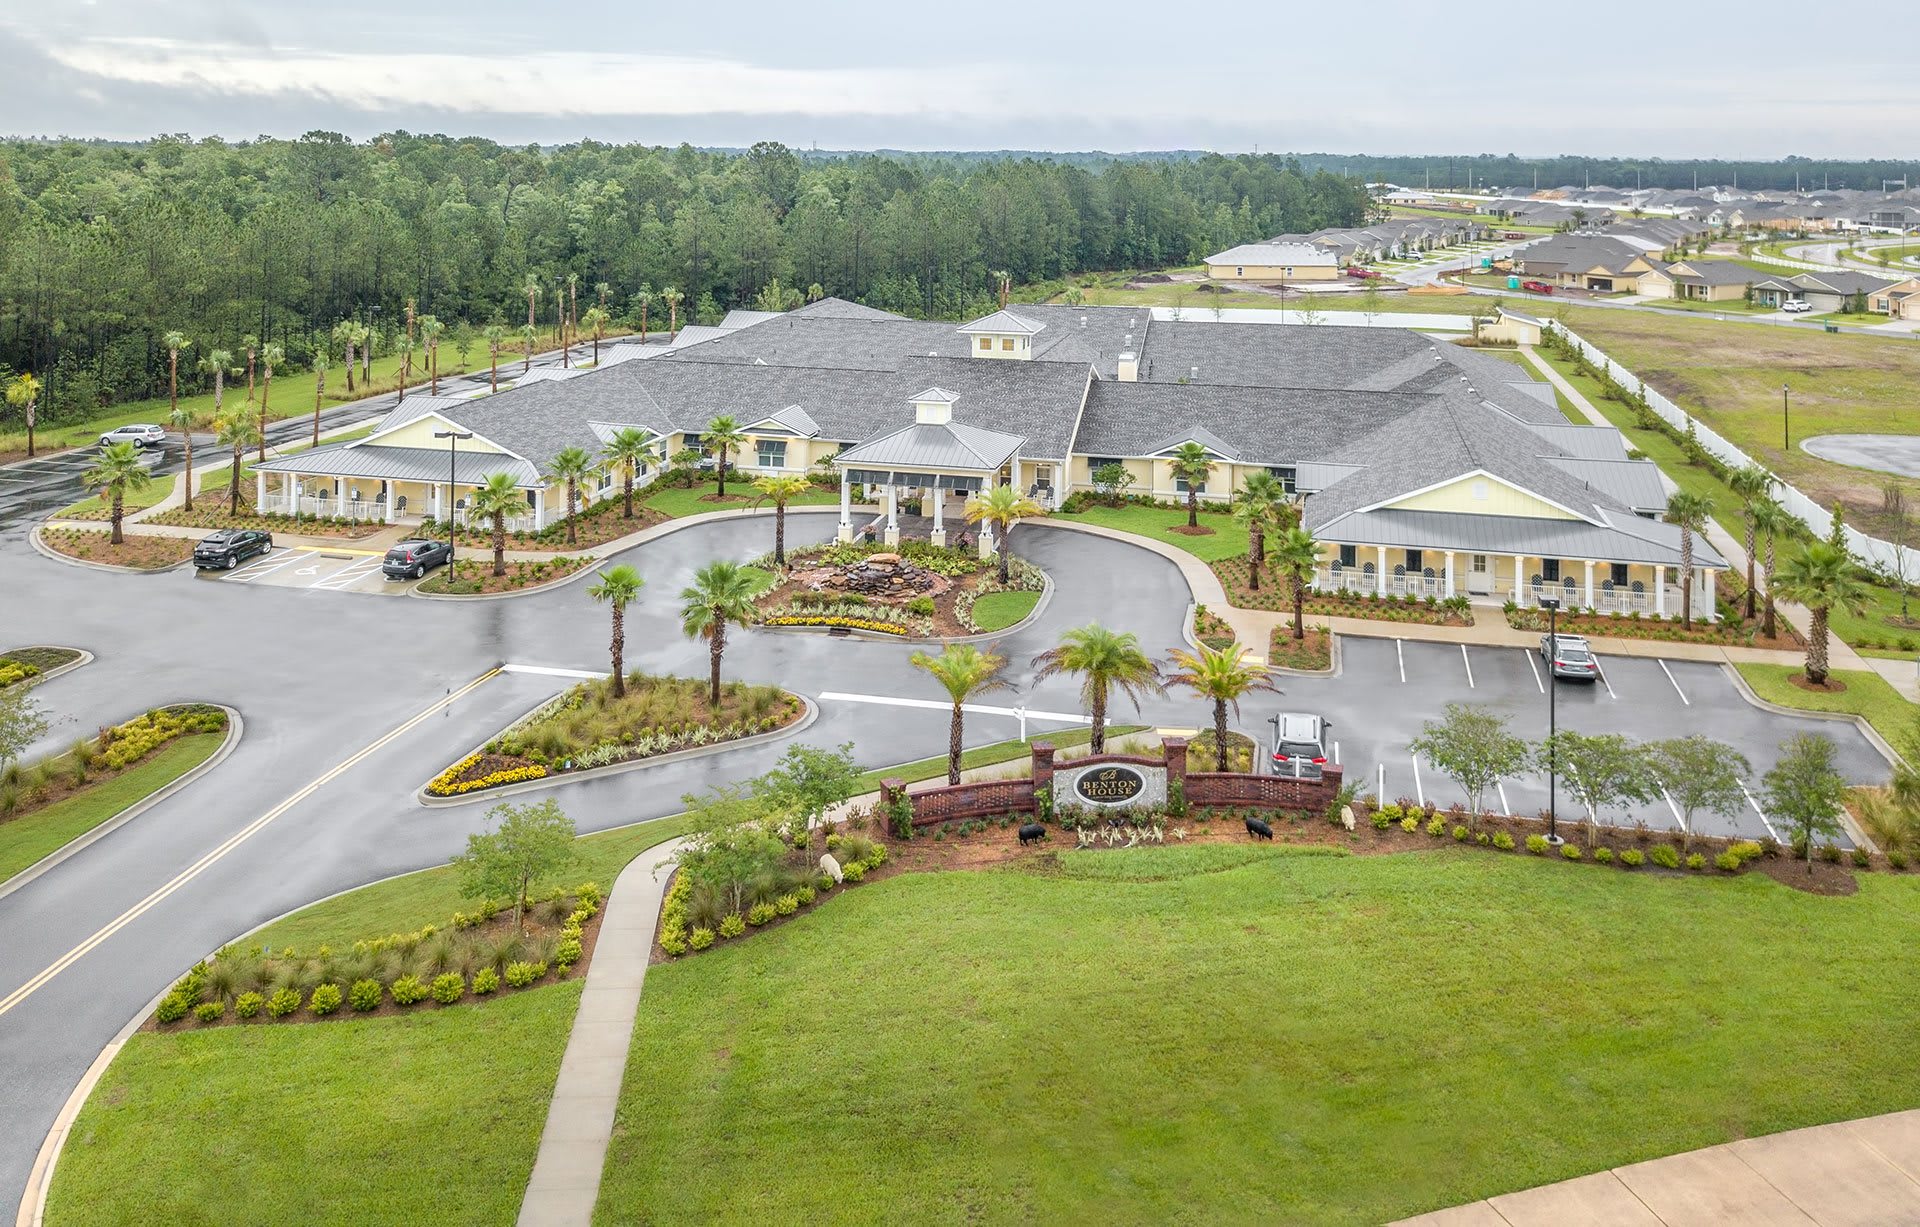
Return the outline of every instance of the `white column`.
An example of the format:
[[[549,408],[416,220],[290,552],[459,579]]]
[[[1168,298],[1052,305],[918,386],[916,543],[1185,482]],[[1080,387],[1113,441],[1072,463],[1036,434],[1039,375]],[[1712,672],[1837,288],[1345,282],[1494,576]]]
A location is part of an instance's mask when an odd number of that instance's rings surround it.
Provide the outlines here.
[[[264,473],[256,472],[255,508],[263,512],[267,509],[266,498],[266,477]]]
[[[334,499],[333,514],[338,515],[346,515],[346,487],[344,477],[335,477],[334,482]]]
[[[1524,575],[1523,556],[1517,555],[1512,557],[1514,567],[1513,599],[1516,604],[1521,604],[1524,600]]]
[[[898,505],[897,486],[890,483],[887,487],[886,520],[884,536],[885,543],[891,546],[898,546],[900,539],[900,532],[898,526]]]
[[[1717,620],[1717,612],[1715,600],[1715,572],[1711,570],[1703,570],[1701,574],[1702,578],[1703,599],[1701,606],[1707,619],[1711,621]]]
[[[1666,612],[1666,603],[1665,594],[1667,567],[1658,565],[1655,569],[1655,611],[1658,616],[1664,617]]]
[[[396,512],[397,490],[395,483],[384,480],[382,484],[385,495],[385,519],[388,524],[396,523],[397,510]]]
[[[432,487],[432,518],[436,520],[445,519],[442,514],[443,502],[443,486],[439,483],[434,483]]]
[[[535,531],[538,532],[546,527],[545,488],[535,488],[532,507]]]
[[[1586,608],[1590,609],[1594,608],[1594,585],[1595,563],[1588,559],[1585,563],[1585,594],[1584,603]]]
[[[287,480],[288,502],[288,514],[297,515],[299,511],[299,503],[302,491],[302,484],[297,475],[288,475]]]
[[[1022,480],[1022,466],[1019,457],[1015,456],[1011,459],[1010,478],[1011,484],[1016,491],[1025,492]]]
[[[937,546],[946,546],[946,534],[944,530],[943,508],[945,492],[935,484],[930,491],[933,509],[932,516],[932,530],[930,536],[931,543]]]
[[[1383,546],[1376,546],[1377,560],[1376,583],[1377,592],[1381,595],[1385,595],[1388,590],[1387,548]]]
[[[848,472],[843,468],[840,489],[840,512],[837,533],[837,540],[842,543],[851,542],[853,534],[850,515],[851,497],[850,491],[851,485]]]
[[[1444,589],[1446,597],[1452,598],[1456,593],[1455,553],[1448,550],[1445,554],[1445,580]]]

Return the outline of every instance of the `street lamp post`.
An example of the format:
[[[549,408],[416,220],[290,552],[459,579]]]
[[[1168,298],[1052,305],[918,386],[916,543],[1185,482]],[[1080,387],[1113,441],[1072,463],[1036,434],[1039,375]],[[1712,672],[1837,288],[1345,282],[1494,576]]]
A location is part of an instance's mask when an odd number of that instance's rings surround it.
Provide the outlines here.
[[[1563,842],[1557,833],[1556,787],[1557,781],[1557,686],[1553,672],[1553,659],[1557,654],[1557,612],[1561,603],[1558,598],[1542,597],[1538,602],[1549,613],[1549,631],[1548,642],[1552,646],[1548,658],[1549,734],[1548,743],[1549,804],[1548,808],[1549,826],[1547,842],[1555,847]]]
[[[472,432],[444,430],[434,432],[433,438],[446,438],[449,442],[449,483],[445,510],[448,528],[449,548],[447,571],[449,578],[453,576],[456,544],[456,531],[453,508],[457,457],[457,445],[460,440],[473,438]]]
[[[1782,397],[1783,429],[1783,449],[1790,452],[1791,448],[1790,433],[1789,399],[1789,386],[1784,382],[1781,389]]]

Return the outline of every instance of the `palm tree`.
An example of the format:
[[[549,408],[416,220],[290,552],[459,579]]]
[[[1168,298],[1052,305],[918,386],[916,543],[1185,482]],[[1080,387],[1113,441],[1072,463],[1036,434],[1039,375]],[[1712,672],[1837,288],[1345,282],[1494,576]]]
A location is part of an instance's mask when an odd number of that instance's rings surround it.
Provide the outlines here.
[[[183,501],[183,509],[190,512],[193,508],[194,476],[193,433],[204,424],[204,415],[198,407],[190,401],[183,405],[176,401],[170,410],[168,423],[182,432],[184,444],[185,472],[185,495]]]
[[[581,447],[568,447],[557,452],[549,461],[547,480],[564,482],[566,489],[566,515],[567,543],[571,545],[577,542],[577,525],[575,516],[580,483],[595,472],[597,467],[593,456]]]
[[[260,435],[257,445],[257,462],[265,462],[264,441],[269,415],[268,405],[273,368],[285,360],[285,350],[280,344],[268,343],[259,352],[263,377],[259,417]]]
[[[1091,715],[1091,753],[1098,754],[1104,751],[1106,717],[1110,691],[1116,688],[1129,697],[1137,710],[1142,693],[1163,693],[1158,666],[1142,651],[1136,634],[1111,630],[1096,623],[1064,631],[1060,645],[1035,657],[1032,663],[1039,667],[1035,680],[1066,674],[1077,674],[1083,678],[1082,697]]]
[[[1669,498],[1665,519],[1680,528],[1680,574],[1683,621],[1683,627],[1691,628],[1692,584],[1694,566],[1694,534],[1704,532],[1713,510],[1711,499],[1679,490]]]
[[[1265,540],[1268,530],[1278,525],[1283,509],[1288,506],[1289,497],[1283,482],[1266,471],[1254,471],[1247,476],[1241,489],[1234,493],[1232,503],[1234,517],[1247,528],[1249,536],[1249,591],[1258,591],[1260,587],[1260,565],[1265,556]]]
[[[521,330],[523,337],[525,359],[523,365],[523,374],[530,369],[530,363],[538,327],[531,323],[523,326]]]
[[[1744,526],[1744,546],[1747,557],[1745,618],[1750,621],[1756,616],[1755,558],[1757,525],[1756,512],[1759,503],[1770,498],[1775,479],[1768,471],[1757,465],[1750,464],[1734,470],[1727,476],[1727,484],[1741,503]]]
[[[630,299],[631,304],[639,310],[641,344],[646,344],[649,320],[649,312],[655,297],[650,285],[643,283]]]
[[[1776,544],[1779,537],[1790,534],[1796,522],[1777,501],[1770,498],[1760,500],[1754,507],[1754,527],[1764,538],[1764,556],[1762,566],[1762,575],[1765,591],[1762,634],[1766,638],[1773,638],[1776,632],[1775,600],[1773,591],[1776,567]]]
[[[1172,475],[1177,479],[1185,482],[1187,486],[1188,527],[1197,528],[1198,493],[1213,466],[1213,460],[1204,447],[1196,442],[1189,441],[1176,448],[1169,458]]]
[[[5,399],[8,404],[22,413],[24,419],[27,439],[27,457],[35,457],[35,445],[34,434],[36,422],[37,399],[43,384],[30,374],[22,373],[8,383],[5,390]]]
[[[436,316],[429,314],[420,317],[418,322],[421,335],[421,343],[425,352],[430,381],[430,395],[437,395],[437,352],[441,334],[445,331],[445,326]]]
[[[224,379],[233,363],[232,353],[223,349],[210,351],[198,364],[198,369],[204,373],[210,373],[213,378],[213,391],[214,401],[212,415],[216,420],[223,416]]]
[[[524,289],[528,303],[527,322],[523,330],[525,341],[525,356],[523,371],[530,370],[531,358],[536,331],[535,312],[535,303],[541,291],[538,276],[531,272],[526,275]]]
[[[1815,541],[1780,567],[1776,582],[1780,599],[1805,605],[1811,614],[1804,676],[1809,684],[1824,686],[1829,675],[1828,629],[1831,610],[1838,608],[1857,614],[1865,607],[1869,595],[1859,567],[1844,549],[1825,541]]]
[[[504,326],[496,323],[487,325],[482,334],[487,344],[490,358],[490,392],[498,392],[498,373],[499,357],[505,332]]]
[[[401,339],[398,346],[402,360],[399,375],[399,383],[396,404],[404,402],[406,391],[411,375],[411,365],[416,343],[410,335]]]
[[[469,505],[470,519],[483,518],[491,521],[493,558],[492,574],[497,577],[505,575],[506,520],[508,516],[521,513],[525,506],[525,500],[512,475],[502,472],[489,474],[471,493]]]
[[[1265,667],[1247,662],[1247,650],[1237,642],[1219,649],[1201,646],[1196,654],[1175,648],[1169,656],[1176,671],[1166,678],[1167,685],[1187,687],[1212,702],[1214,735],[1216,746],[1216,771],[1225,772],[1229,770],[1227,714],[1230,704],[1237,718],[1240,698],[1257,691],[1278,692]]]
[[[333,339],[342,346],[347,385],[347,391],[350,395],[355,389],[355,355],[365,329],[352,319],[343,319],[334,325],[332,332]]]
[[[594,600],[611,604],[611,657],[613,690],[615,698],[624,698],[626,693],[624,662],[624,608],[638,597],[644,581],[636,569],[628,564],[619,564],[607,569],[589,590],[589,594]]]
[[[318,447],[320,439],[320,418],[325,392],[326,375],[330,363],[324,348],[315,347],[311,359],[316,378],[316,389],[312,430],[312,446]]]
[[[242,337],[241,345],[246,355],[247,403],[252,404],[254,400],[255,386],[255,367],[259,346],[259,339],[251,333]]]
[[[254,416],[241,406],[231,413],[215,418],[216,440],[230,451],[229,515],[238,515],[242,458],[245,448],[255,442],[259,435],[259,428]]]
[[[963,704],[976,695],[989,690],[1007,688],[1008,684],[997,676],[1005,659],[989,651],[983,653],[971,644],[949,644],[938,657],[918,650],[909,658],[911,664],[924,670],[948,692],[952,702],[948,757],[948,784],[957,785],[960,781],[963,746]]]
[[[677,336],[677,308],[684,299],[684,294],[676,288],[669,286],[661,291],[660,298],[669,307],[670,315],[670,344]]]
[[[1298,642],[1305,639],[1304,606],[1306,593],[1316,574],[1319,556],[1319,543],[1308,529],[1296,525],[1283,533],[1274,545],[1272,559],[1276,573],[1290,581],[1293,604],[1293,636]]]
[[[792,499],[806,492],[811,484],[802,476],[790,474],[767,474],[756,479],[752,484],[761,495],[760,501],[771,501],[775,509],[775,535],[774,562],[783,568],[786,563],[784,544],[784,534],[787,506]]]
[[[1020,493],[1010,485],[995,485],[972,495],[964,505],[963,516],[969,524],[988,523],[998,534],[999,578],[1001,585],[1010,584],[1010,560],[1009,549],[1011,529],[1020,519],[1042,515],[1044,511],[1037,502]]]
[[[566,277],[567,294],[564,306],[562,334],[563,344],[563,366],[569,365],[570,343],[572,338],[577,335],[578,315],[577,300],[578,274],[570,271]]]
[[[658,439],[648,431],[633,426],[618,430],[603,448],[601,458],[606,464],[619,470],[623,480],[623,519],[630,520],[634,518],[633,490],[637,474],[648,462],[658,458]]]
[[[765,587],[770,576],[753,568],[731,561],[715,561],[700,569],[695,575],[693,584],[682,590],[681,621],[684,634],[689,638],[706,638],[709,644],[710,662],[709,708],[716,713],[720,700],[720,675],[728,624],[749,627],[755,615],[754,599]]]
[[[98,491],[101,500],[110,503],[111,545],[124,543],[123,526],[125,494],[143,489],[151,482],[151,475],[132,442],[116,442],[101,450],[95,458],[93,466],[82,475],[81,482],[84,487]]]
[[[178,405],[177,387],[178,383],[178,364],[180,350],[191,344],[185,334],[175,329],[164,333],[162,340],[168,351],[169,357],[169,418],[170,422],[177,411]],[[189,458],[191,454],[189,441],[188,448]],[[189,459],[189,472],[191,467]]]
[[[581,321],[591,334],[593,343],[592,356],[593,365],[598,365],[598,349],[606,326],[611,318],[602,306],[593,306],[586,312]]]
[[[746,436],[731,415],[721,415],[711,419],[703,433],[703,444],[716,460],[717,498],[724,500],[729,455],[738,454]]]

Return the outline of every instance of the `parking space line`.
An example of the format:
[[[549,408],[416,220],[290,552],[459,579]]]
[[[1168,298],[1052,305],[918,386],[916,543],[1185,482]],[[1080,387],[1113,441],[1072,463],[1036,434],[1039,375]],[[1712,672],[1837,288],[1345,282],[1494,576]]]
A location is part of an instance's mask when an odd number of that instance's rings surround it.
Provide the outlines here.
[[[1404,640],[1396,639],[1396,651],[1401,683],[1406,683],[1406,675],[1404,657]]]
[[[287,566],[314,556],[315,551],[307,550],[297,550],[289,553],[279,560],[264,559],[241,568],[229,575],[223,577],[227,582],[250,583],[274,573]]]
[[[1423,808],[1426,803],[1421,775],[1418,764],[1418,757],[1417,754],[1410,756],[1412,762],[1414,779],[1416,786],[1416,799]]]
[[[1617,700],[1618,697],[1611,684],[1607,669],[1600,663],[1600,659],[1596,653],[1595,657],[1596,671],[1599,675],[1610,697]]]
[[[1503,782],[1496,780],[1495,784],[1497,793],[1500,799],[1502,810],[1506,816],[1513,817],[1513,811],[1504,790]]]
[[[1476,688],[1466,644],[1461,644],[1460,649],[1470,690]]]
[[[382,560],[376,557],[355,560],[345,567],[329,575],[324,576],[310,584],[310,588],[321,590],[340,590],[375,572],[381,566]]]
[[[1545,687],[1538,668],[1534,661],[1534,653],[1527,649],[1520,649],[1528,663],[1540,693],[1545,694]]]
[[[1680,810],[1663,783],[1656,779],[1656,783],[1659,785],[1662,796],[1668,805],[1678,827],[1685,833],[1686,827]]]
[[[1664,659],[1660,659],[1658,663],[1684,704],[1690,707],[1690,700],[1681,688],[1668,667]]]
[[[1741,788],[1748,802],[1767,830],[1771,838],[1778,842],[1782,842],[1777,831],[1772,825],[1761,808],[1757,801],[1742,783]]]

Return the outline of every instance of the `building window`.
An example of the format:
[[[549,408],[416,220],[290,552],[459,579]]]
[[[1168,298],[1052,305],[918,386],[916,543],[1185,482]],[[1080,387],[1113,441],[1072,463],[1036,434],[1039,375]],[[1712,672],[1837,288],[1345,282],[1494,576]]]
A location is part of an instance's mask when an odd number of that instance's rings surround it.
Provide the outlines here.
[[[1623,587],[1629,584],[1629,568],[1627,564],[1613,563],[1610,567],[1610,580],[1617,587]]]
[[[787,441],[778,439],[758,439],[756,450],[756,462],[759,467],[776,469],[785,467],[787,447]]]
[[[1267,470],[1268,474],[1277,480],[1288,493],[1294,493],[1296,489],[1296,468],[1289,466],[1270,466]]]
[[[1423,551],[1418,549],[1410,549],[1405,551],[1405,569],[1410,574],[1420,573],[1424,568]]]
[[[1235,276],[1244,276],[1244,267],[1238,265],[1235,270]]]
[[[1002,352],[1010,352],[1014,350],[1015,346],[1014,339],[1010,337],[1002,338],[1001,345]]]
[[[682,449],[703,450],[702,435],[698,433],[687,433],[682,435]]]
[[[1176,476],[1174,480],[1175,490],[1179,493],[1184,494],[1189,492],[1189,484],[1185,478]],[[1201,494],[1206,493],[1206,484],[1204,480],[1190,487],[1193,492]]]
[[[991,350],[992,346],[992,339],[988,337],[980,337],[978,344],[979,349],[986,351]]]
[[[1561,577],[1561,563],[1559,559],[1547,558],[1542,560],[1542,577],[1545,582],[1551,583],[1558,582]]]
[[[1349,544],[1343,544],[1339,547],[1339,561],[1342,568],[1358,566],[1357,546]]]
[[[1488,563],[1488,556],[1483,554],[1473,554],[1471,558],[1471,570],[1475,572],[1486,573],[1490,571]]]
[[[1292,266],[1285,266],[1283,269],[1283,277],[1288,277],[1292,276],[1294,271]]]

